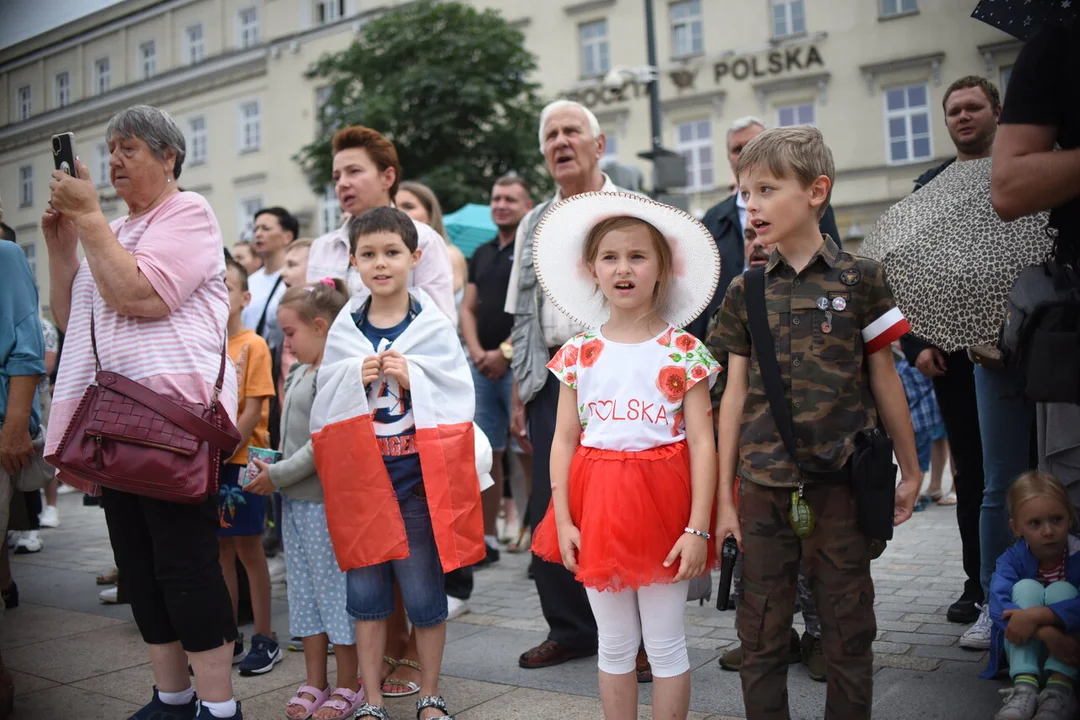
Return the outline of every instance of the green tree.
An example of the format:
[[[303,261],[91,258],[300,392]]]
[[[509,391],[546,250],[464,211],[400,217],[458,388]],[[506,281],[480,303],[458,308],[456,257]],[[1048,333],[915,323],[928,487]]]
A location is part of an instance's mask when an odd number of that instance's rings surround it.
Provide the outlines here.
[[[329,80],[329,93],[323,108],[318,137],[293,157],[302,167],[314,192],[320,194],[332,175],[331,135],[339,126],[362,125],[376,129],[394,142],[403,168],[402,179],[421,181],[431,186],[449,212],[468,202],[485,202],[495,178],[512,171],[524,177],[539,195],[550,185],[539,151],[536,128],[542,104],[536,84],[527,78],[536,67],[535,57],[524,47],[524,36],[493,10],[479,11],[462,3],[424,0],[389,11],[365,25],[349,49],[322,57],[307,73],[308,77]]]

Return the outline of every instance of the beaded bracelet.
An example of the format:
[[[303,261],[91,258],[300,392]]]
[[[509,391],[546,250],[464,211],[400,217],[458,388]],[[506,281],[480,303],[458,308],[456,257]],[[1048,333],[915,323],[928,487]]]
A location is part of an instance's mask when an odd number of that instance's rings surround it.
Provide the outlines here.
[[[689,527],[684,528],[684,533],[692,534],[703,538],[707,540],[711,539],[711,534],[707,532],[700,531]]]

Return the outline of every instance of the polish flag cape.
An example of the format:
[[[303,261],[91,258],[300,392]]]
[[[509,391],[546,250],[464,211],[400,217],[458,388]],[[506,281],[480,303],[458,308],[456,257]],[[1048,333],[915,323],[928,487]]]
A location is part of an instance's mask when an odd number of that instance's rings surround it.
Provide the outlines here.
[[[352,316],[366,301],[354,297],[342,310],[330,329],[317,379],[317,392],[310,417],[316,469],[323,486],[328,526],[333,548],[342,571],[409,557],[408,544],[398,501],[374,433],[373,408],[380,381],[372,384],[370,397],[363,385],[361,370],[364,359],[378,352],[356,326]],[[422,309],[393,345],[407,360],[418,451],[435,540],[444,572],[475,564],[486,556],[473,423],[475,400],[471,372],[452,324],[424,291],[414,288],[410,290]]]

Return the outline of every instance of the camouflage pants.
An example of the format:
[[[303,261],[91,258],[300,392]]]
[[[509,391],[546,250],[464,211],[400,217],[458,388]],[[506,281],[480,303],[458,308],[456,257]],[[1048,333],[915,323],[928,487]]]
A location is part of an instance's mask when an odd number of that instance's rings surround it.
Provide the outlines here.
[[[872,643],[876,635],[873,583],[870,574],[870,555],[867,540],[858,527],[855,500],[848,485],[809,485],[803,492],[816,517],[816,526],[808,538],[799,538],[789,524],[791,489],[771,488],[748,482],[740,485],[739,513],[745,558],[736,626],[743,652],[740,674],[748,720],[788,720],[787,651],[801,561],[821,616],[822,646],[827,663],[826,720],[858,720],[870,717],[872,701]]]
[[[820,619],[804,568],[800,565],[796,589],[796,610],[801,613],[807,633],[816,639],[821,639]],[[744,560],[744,555],[740,554],[737,559],[733,574],[733,595],[736,601],[741,598],[742,584],[742,568]],[[736,617],[738,611],[736,606]]]

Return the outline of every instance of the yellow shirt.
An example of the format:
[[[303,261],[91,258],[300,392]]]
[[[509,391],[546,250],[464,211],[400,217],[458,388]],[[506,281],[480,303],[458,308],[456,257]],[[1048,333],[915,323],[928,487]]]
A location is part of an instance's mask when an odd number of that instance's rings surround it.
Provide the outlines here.
[[[228,352],[236,367],[238,395],[238,418],[242,412],[247,399],[262,403],[261,417],[250,438],[245,438],[236,453],[228,460],[228,464],[237,464],[246,465],[248,461],[248,446],[257,447],[269,447],[269,402],[275,391],[272,373],[272,363],[270,351],[264,339],[250,329],[244,329],[240,333],[230,336],[228,342]]]

